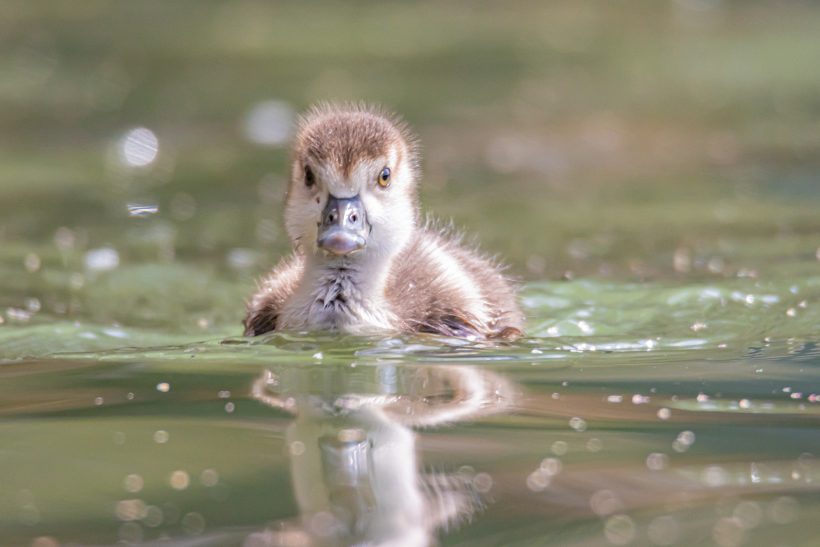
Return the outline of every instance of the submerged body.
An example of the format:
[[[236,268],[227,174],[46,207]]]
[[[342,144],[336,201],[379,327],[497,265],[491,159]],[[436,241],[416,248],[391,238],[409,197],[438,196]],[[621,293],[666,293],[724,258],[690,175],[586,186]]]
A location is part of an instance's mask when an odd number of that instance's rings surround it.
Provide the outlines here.
[[[286,225],[294,246],[294,254],[280,262],[262,282],[250,302],[245,322],[245,335],[256,335],[275,330],[335,330],[358,334],[385,332],[423,332],[462,337],[520,336],[524,319],[517,305],[514,288],[496,263],[462,244],[460,238],[430,222],[420,226],[416,192],[416,153],[414,141],[401,123],[368,108],[324,106],[313,110],[303,121],[296,142],[285,216]]]

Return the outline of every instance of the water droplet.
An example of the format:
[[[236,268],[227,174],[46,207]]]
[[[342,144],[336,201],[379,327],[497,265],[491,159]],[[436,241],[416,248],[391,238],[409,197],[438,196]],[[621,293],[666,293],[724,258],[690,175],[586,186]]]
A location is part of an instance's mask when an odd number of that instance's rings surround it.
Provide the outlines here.
[[[109,271],[118,267],[120,262],[118,250],[110,247],[104,247],[89,250],[85,254],[84,261],[87,270],[99,272]]]
[[[636,527],[634,522],[629,516],[623,515],[615,515],[606,520],[604,527],[604,533],[607,540],[614,545],[625,545],[630,543],[635,539],[636,533]]]
[[[595,514],[603,517],[623,510],[623,504],[614,492],[606,489],[601,489],[592,494],[589,501],[590,507]]]
[[[131,167],[144,167],[150,165],[156,160],[159,150],[159,142],[157,137],[151,130],[144,127],[138,127],[128,131],[121,139],[119,143],[119,156],[124,165]]]
[[[176,490],[182,490],[187,489],[190,483],[190,478],[187,472],[183,470],[177,470],[172,472],[169,478],[169,485]]]
[[[556,441],[552,443],[551,448],[552,453],[559,456],[567,454],[568,448],[568,444],[563,441]]]
[[[206,469],[201,472],[200,477],[200,483],[204,486],[208,487],[212,487],[216,485],[219,481],[219,475],[217,471],[213,469]]]
[[[157,506],[150,505],[145,508],[145,515],[142,520],[143,524],[149,527],[156,527],[162,524],[164,519],[163,511]]]
[[[133,544],[142,542],[143,536],[143,531],[141,526],[134,522],[126,522],[121,525],[118,530],[118,536],[122,542]]]
[[[123,482],[123,486],[125,490],[129,492],[134,493],[141,491],[144,485],[144,480],[140,475],[136,474],[129,474],[124,478]]]
[[[487,493],[492,489],[493,481],[492,477],[488,473],[482,472],[474,475],[472,482],[476,490],[481,493]]]
[[[585,420],[579,417],[574,417],[569,420],[569,424],[572,429],[579,432],[584,432],[587,428],[587,424]]]
[[[181,526],[184,532],[189,535],[199,535],[205,530],[205,518],[200,514],[195,512],[191,512],[184,515],[181,521]]]
[[[647,468],[653,471],[659,471],[665,469],[668,463],[668,455],[661,453],[650,453],[646,459],[646,464]]]
[[[296,456],[301,456],[305,451],[305,446],[303,442],[299,441],[295,441],[290,443],[289,450],[291,455]]]

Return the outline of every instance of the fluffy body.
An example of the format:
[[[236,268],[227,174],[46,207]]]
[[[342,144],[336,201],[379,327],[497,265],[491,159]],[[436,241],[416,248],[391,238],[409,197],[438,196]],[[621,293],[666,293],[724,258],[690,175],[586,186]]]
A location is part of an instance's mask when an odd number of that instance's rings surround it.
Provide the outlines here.
[[[512,337],[521,334],[524,319],[517,305],[515,291],[498,264],[465,245],[452,231],[429,222],[420,226],[417,196],[417,147],[405,124],[379,111],[357,105],[341,107],[326,105],[315,108],[302,120],[294,148],[291,179],[285,209],[285,226],[294,245],[294,253],[280,262],[261,282],[251,299],[245,323],[245,335],[256,335],[275,330],[334,330],[358,334],[385,332],[423,332],[462,337]],[[365,207],[370,231],[365,249],[349,256],[332,256],[317,247],[320,214],[330,195],[340,198],[359,196]],[[388,165],[393,172],[390,187],[376,185],[377,174]],[[308,184],[304,175],[309,169],[316,182]]]

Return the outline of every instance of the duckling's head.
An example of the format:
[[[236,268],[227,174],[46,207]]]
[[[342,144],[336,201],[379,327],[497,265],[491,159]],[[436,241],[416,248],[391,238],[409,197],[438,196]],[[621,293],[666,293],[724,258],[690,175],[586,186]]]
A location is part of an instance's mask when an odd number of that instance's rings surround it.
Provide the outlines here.
[[[417,176],[417,149],[414,138],[400,120],[379,110],[361,105],[324,105],[315,106],[301,120],[293,150],[291,178],[285,207],[285,225],[290,238],[301,252],[321,260],[347,263],[367,257],[389,257],[399,252],[410,239],[417,223],[418,207],[416,194]]]

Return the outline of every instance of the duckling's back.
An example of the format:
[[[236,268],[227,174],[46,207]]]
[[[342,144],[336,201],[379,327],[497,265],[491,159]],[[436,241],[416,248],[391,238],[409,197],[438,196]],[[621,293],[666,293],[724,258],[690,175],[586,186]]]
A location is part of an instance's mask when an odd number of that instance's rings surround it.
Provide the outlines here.
[[[450,336],[471,337],[502,337],[507,338],[520,336],[523,330],[524,317],[518,306],[513,285],[496,262],[463,244],[460,237],[445,229],[429,226],[418,230],[411,244],[395,259],[386,295],[394,312],[403,323],[403,330],[434,333]]]

